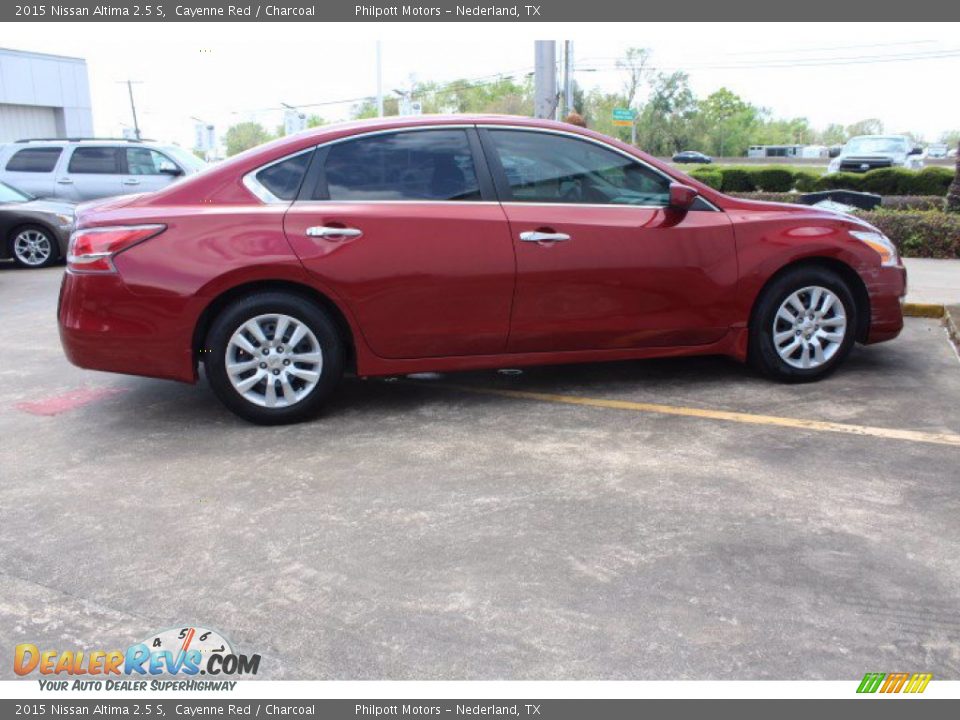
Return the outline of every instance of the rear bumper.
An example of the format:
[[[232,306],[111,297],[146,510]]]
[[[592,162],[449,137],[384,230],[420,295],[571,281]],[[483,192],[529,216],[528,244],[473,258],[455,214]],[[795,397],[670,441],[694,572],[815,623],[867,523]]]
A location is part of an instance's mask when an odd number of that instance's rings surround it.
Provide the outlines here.
[[[906,269],[902,266],[881,268],[875,281],[868,286],[868,292],[870,299],[870,322],[865,343],[870,344],[886,341],[898,336],[904,325],[902,307],[903,299],[906,295],[907,283]]]
[[[58,305],[58,325],[61,342],[68,359],[77,366],[88,369],[192,382],[196,380],[196,370],[189,337],[184,337],[182,332],[184,303],[176,298],[144,297],[133,293],[118,274],[78,274],[67,271],[63,278]]]

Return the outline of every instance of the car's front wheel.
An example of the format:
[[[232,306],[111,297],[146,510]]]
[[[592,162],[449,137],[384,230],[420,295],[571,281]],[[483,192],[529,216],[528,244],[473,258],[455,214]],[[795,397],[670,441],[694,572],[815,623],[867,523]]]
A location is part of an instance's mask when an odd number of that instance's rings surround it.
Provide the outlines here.
[[[254,423],[270,425],[298,422],[314,416],[339,382],[343,374],[344,346],[335,324],[321,307],[306,298],[282,292],[263,292],[246,297],[228,306],[214,321],[208,333],[203,355],[208,378],[216,395],[234,413]]]
[[[57,241],[51,232],[45,228],[36,225],[17,228],[9,237],[9,254],[19,266],[27,268],[39,268],[48,266],[56,262],[59,256]]]
[[[801,382],[819,379],[830,373],[849,353],[855,341],[857,322],[857,310],[853,295],[845,280],[838,274],[826,268],[810,266],[788,271],[768,286],[759,298],[750,329],[750,359],[753,365],[768,376],[787,382]]]

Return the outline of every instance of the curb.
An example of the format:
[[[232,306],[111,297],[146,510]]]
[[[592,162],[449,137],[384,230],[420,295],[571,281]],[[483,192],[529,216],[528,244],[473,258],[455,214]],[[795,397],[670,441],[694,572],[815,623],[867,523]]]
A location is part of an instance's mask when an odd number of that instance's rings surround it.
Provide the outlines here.
[[[959,352],[960,352],[960,305],[954,305],[945,307],[943,323],[946,328],[948,335]]]
[[[902,307],[903,315],[907,317],[915,317],[939,319],[945,317],[946,313],[945,305],[930,303],[917,303],[905,302]],[[960,309],[955,307],[955,312]]]

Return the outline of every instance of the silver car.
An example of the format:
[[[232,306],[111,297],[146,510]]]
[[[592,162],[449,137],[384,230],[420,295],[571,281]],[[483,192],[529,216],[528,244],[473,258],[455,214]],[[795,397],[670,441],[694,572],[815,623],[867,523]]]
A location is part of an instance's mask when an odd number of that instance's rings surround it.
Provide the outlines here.
[[[0,181],[0,259],[14,259],[21,267],[34,268],[45,267],[66,257],[69,238],[74,226],[74,204],[62,201],[37,199]]]
[[[162,189],[182,176],[192,174],[205,167],[206,163],[181,147],[134,140],[52,139],[19,140],[0,147],[0,179],[39,198],[54,198],[76,202],[127,194],[149,192]]]

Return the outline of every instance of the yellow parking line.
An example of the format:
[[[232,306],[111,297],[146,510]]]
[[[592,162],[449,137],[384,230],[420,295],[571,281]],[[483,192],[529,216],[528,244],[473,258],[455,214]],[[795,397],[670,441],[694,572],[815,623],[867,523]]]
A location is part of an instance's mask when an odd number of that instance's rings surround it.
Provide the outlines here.
[[[775,416],[649,403],[504,389],[489,388],[450,384],[431,385],[471,393],[520,399],[601,408],[663,414],[750,424],[775,426],[824,432],[831,432],[960,447],[960,434],[904,430]]]

